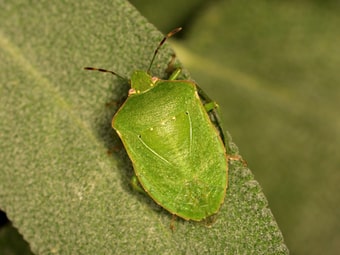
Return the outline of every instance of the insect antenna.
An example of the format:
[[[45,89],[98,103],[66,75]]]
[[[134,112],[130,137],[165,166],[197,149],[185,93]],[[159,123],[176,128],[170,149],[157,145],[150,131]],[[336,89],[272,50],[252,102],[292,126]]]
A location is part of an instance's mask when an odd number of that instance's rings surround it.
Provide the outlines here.
[[[126,78],[120,75],[115,72],[108,70],[100,68],[90,67],[84,67],[85,70],[98,71],[102,72],[111,73],[111,74],[116,76],[120,78],[120,79],[127,80]]]
[[[178,32],[182,30],[182,27],[179,27],[174,29],[166,35],[165,36],[161,41],[156,49],[150,62],[149,66],[147,70],[147,73],[149,73],[155,58],[159,50],[167,39],[172,36]]]

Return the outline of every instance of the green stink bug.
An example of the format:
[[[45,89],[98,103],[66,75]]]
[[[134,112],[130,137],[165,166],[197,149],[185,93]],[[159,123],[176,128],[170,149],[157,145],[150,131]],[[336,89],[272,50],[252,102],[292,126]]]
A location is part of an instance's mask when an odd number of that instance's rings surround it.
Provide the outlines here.
[[[112,125],[122,141],[132,163],[137,178],[144,191],[158,204],[172,214],[187,220],[200,221],[218,212],[224,200],[227,187],[228,163],[224,141],[223,131],[218,122],[218,115],[214,115],[214,120],[208,115],[208,111],[213,110],[217,107],[199,88],[194,82],[187,80],[176,80],[180,72],[178,68],[167,81],[149,75],[149,71],[158,51],[167,38],[178,32],[182,28],[176,28],[165,36],[156,49],[147,71],[134,71],[130,80],[131,87],[128,97],[113,118]],[[111,73],[117,75],[114,71],[90,67],[84,69]]]

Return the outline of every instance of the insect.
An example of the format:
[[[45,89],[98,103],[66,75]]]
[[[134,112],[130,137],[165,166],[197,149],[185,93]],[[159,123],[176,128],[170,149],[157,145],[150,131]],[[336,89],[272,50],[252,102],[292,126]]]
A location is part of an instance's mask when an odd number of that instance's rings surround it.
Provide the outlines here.
[[[144,191],[159,205],[174,215],[187,220],[200,221],[218,212],[224,200],[227,187],[228,173],[228,160],[225,147],[224,134],[216,112],[217,104],[208,98],[204,92],[193,81],[185,80],[177,80],[181,70],[177,69],[171,74],[168,80],[152,77],[149,73],[158,51],[167,39],[182,29],[176,28],[167,34],[159,44],[154,53],[147,71],[133,71],[130,81],[131,86],[127,99],[113,117],[112,126],[119,136],[132,162],[136,178]],[[91,67],[85,67],[86,70],[93,70],[103,72],[108,72],[121,78],[123,77],[112,71]]]

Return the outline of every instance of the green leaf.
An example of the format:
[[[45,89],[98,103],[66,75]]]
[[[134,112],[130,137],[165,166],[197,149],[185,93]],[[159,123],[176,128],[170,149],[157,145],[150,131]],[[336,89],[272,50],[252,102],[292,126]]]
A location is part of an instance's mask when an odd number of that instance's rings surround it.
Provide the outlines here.
[[[131,190],[129,183],[132,172],[132,166],[123,149],[107,154],[107,150],[116,151],[121,143],[111,127],[111,119],[117,107],[113,100],[118,101],[127,95],[127,83],[111,75],[84,71],[83,66],[95,66],[112,70],[128,78],[134,69],[147,69],[153,51],[163,36],[126,1],[119,0],[97,3],[87,1],[68,3],[39,2],[34,5],[17,1],[1,5],[0,56],[1,60],[0,115],[0,206],[36,254],[130,254],[139,253],[150,254],[213,253],[236,254],[288,254],[287,249],[260,187],[249,170],[240,161],[230,161],[229,186],[225,202],[213,225],[209,227],[204,223],[176,220],[174,233],[169,227],[173,217],[158,206],[149,198]],[[173,52],[166,46],[161,51],[151,71],[155,75],[162,77]],[[236,145],[230,144],[235,155],[237,151]]]

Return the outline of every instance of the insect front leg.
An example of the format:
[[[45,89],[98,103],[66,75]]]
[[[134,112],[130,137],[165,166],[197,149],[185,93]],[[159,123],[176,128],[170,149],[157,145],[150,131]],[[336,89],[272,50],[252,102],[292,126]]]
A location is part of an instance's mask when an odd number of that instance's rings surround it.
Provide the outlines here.
[[[180,74],[182,70],[179,68],[178,68],[173,72],[172,73],[169,78],[169,80],[176,80]]]
[[[178,78],[182,71],[181,67],[177,64],[176,66],[176,55],[174,52],[171,57],[171,59],[168,64],[167,69],[165,71],[168,77],[168,80],[176,80]]]
[[[175,63],[176,58],[176,54],[174,52],[171,56],[171,60],[169,62],[165,71],[165,72],[169,78],[170,76],[171,78],[175,72],[179,69],[180,69]],[[170,77],[169,80],[173,80],[175,79],[170,79]]]
[[[175,65],[176,55],[177,54],[172,54],[170,62],[169,62],[166,71],[165,69],[165,73],[169,76],[168,80],[176,80],[180,74],[181,72],[181,68],[180,68]]]

